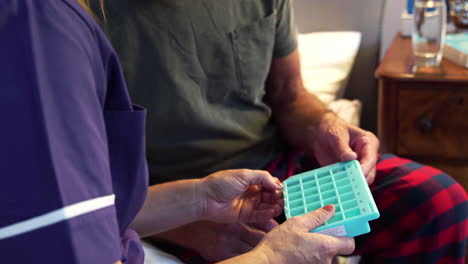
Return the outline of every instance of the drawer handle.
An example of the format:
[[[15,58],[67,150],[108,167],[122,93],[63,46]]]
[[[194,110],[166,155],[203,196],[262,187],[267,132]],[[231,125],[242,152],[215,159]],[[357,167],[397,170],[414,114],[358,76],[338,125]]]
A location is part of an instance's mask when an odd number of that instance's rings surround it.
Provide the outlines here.
[[[423,133],[427,133],[431,131],[433,127],[432,119],[428,116],[423,116],[423,117],[419,119],[418,123],[418,127],[421,132]]]

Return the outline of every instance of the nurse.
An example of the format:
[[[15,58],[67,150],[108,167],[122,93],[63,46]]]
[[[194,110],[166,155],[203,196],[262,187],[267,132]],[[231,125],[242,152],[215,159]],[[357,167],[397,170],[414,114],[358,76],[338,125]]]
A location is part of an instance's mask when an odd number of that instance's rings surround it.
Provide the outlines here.
[[[0,256],[3,263],[144,263],[140,238],[196,221],[207,219],[223,223],[236,222],[250,223],[267,221],[281,212],[280,183],[265,171],[241,170],[221,171],[198,180],[186,180],[154,186],[148,190],[144,135],[145,110],[130,103],[116,54],[94,20],[76,0],[1,0],[0,5],[0,167]],[[308,233],[309,230],[327,221],[333,214],[334,206],[327,206],[312,213],[292,219],[272,231],[253,251],[230,260],[225,263],[268,263],[279,260],[290,263],[307,263],[320,254],[329,258],[336,254],[350,254],[355,247],[352,238],[337,238]]]

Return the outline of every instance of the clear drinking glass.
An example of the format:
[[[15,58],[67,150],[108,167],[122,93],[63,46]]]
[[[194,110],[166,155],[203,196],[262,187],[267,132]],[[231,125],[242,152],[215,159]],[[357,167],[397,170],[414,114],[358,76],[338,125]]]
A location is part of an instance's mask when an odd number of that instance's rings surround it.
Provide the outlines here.
[[[445,0],[414,0],[413,26],[412,35],[412,41],[413,51],[415,58],[416,67],[438,67],[442,57],[446,31],[447,17],[447,10]]]

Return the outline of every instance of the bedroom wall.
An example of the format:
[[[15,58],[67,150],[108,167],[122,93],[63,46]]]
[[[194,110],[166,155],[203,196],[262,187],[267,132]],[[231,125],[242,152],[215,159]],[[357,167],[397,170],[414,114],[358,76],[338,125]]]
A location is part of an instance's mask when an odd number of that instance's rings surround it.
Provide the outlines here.
[[[376,132],[377,108],[377,82],[374,76],[374,72],[378,64],[379,59],[380,39],[381,26],[384,0],[294,0],[293,3],[295,14],[296,22],[301,33],[321,31],[328,31],[351,30],[362,32],[362,42],[353,68],[345,95],[345,98],[362,100],[363,105],[361,120],[361,127]]]
[[[400,31],[401,24],[400,19],[401,14],[406,7],[406,0],[393,0],[385,2],[384,12],[382,20],[382,33],[380,53],[380,60],[382,59],[385,53],[392,41],[396,33]]]

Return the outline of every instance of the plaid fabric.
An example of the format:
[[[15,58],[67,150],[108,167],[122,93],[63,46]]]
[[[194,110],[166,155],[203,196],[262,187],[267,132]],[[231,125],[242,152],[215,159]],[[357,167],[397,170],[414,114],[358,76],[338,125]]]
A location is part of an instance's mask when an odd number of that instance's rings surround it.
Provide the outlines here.
[[[449,263],[464,263],[468,239],[468,198],[464,189],[449,176],[436,169],[405,159],[389,154],[380,156],[377,166],[377,173],[374,183],[370,186],[381,215],[379,219],[370,222],[371,232],[356,238],[356,254],[362,255],[361,263],[396,263],[400,264],[409,263],[436,263],[440,264]],[[307,161],[294,154],[287,154],[272,162],[267,169],[275,176],[283,180],[294,174],[318,167],[315,162]],[[180,258],[184,263],[191,264],[211,263],[206,261],[193,251],[179,248],[173,248],[169,251]]]
[[[356,238],[357,253],[363,256],[362,263],[464,263],[468,239],[468,204],[467,195],[464,189],[450,177],[438,170],[409,160],[400,158],[393,155],[382,155],[377,165],[377,172],[375,183],[370,187],[381,214],[380,218],[370,223],[372,232]]]

